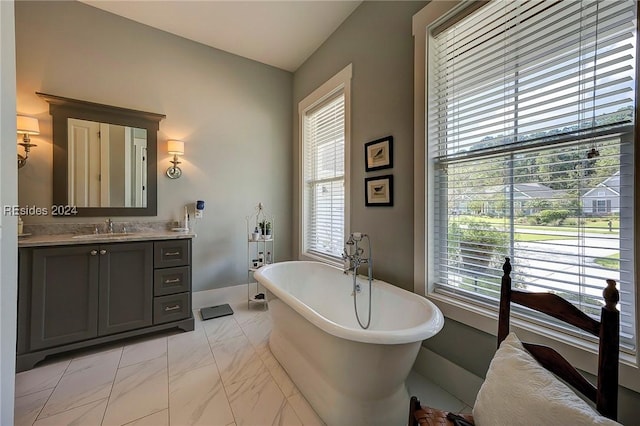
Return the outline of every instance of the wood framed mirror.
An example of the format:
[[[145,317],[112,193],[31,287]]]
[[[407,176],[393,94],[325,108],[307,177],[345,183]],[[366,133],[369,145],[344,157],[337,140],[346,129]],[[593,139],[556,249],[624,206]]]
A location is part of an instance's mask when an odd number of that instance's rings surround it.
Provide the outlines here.
[[[157,212],[157,135],[160,122],[166,115],[117,107],[36,92],[36,94],[48,102],[53,121],[53,205],[76,206],[78,216],[155,216]]]

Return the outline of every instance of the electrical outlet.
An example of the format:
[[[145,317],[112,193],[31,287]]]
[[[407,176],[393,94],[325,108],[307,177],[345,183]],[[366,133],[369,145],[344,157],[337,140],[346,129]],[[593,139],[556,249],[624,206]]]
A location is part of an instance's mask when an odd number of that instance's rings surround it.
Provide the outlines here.
[[[202,200],[197,200],[194,206],[194,218],[199,219],[203,217],[203,211],[205,206],[205,202]]]

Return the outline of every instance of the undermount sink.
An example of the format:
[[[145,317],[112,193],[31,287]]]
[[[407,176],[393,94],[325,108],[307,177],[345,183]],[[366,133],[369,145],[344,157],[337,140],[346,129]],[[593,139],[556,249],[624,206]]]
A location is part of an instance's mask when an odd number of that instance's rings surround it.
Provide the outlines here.
[[[121,238],[129,236],[133,236],[136,234],[134,233],[104,233],[100,234],[88,234],[78,235],[71,237],[74,239],[95,239],[116,238]]]

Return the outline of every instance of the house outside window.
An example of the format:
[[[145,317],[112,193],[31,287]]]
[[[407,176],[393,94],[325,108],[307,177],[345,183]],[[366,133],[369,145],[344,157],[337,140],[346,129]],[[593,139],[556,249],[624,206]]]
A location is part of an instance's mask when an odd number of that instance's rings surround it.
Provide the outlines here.
[[[514,266],[514,286],[528,290],[553,292],[568,299],[589,315],[599,316],[605,279],[616,279],[621,296],[621,343],[625,352],[636,353],[636,321],[633,238],[635,216],[633,210],[636,59],[636,5],[634,1],[600,2],[514,2],[492,1],[462,18],[448,20],[446,24],[432,28],[429,47],[427,167],[433,172],[427,198],[434,247],[426,263],[434,292],[470,305],[497,307],[504,257],[510,257]],[[543,321],[522,310],[518,313],[534,322]],[[574,328],[560,331],[589,339]],[[543,324],[559,330],[556,323]]]
[[[620,173],[618,172],[597,184],[595,188],[589,190],[582,196],[585,214],[591,215],[620,214]]]
[[[349,191],[348,184],[349,168],[349,121],[351,64],[299,103],[301,154],[301,195],[301,228],[299,233],[301,238],[301,257],[333,263],[341,262],[341,257],[345,235],[348,231]]]

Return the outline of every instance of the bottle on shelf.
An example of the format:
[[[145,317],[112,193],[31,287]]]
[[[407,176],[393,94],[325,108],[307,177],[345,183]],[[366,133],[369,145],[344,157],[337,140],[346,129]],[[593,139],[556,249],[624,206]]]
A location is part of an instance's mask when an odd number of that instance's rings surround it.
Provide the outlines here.
[[[258,254],[258,262],[259,266],[263,266],[264,264],[265,259],[264,256],[264,252],[260,251]]]
[[[266,264],[271,264],[272,262],[272,258],[271,253],[272,252],[268,251],[265,259]]]

